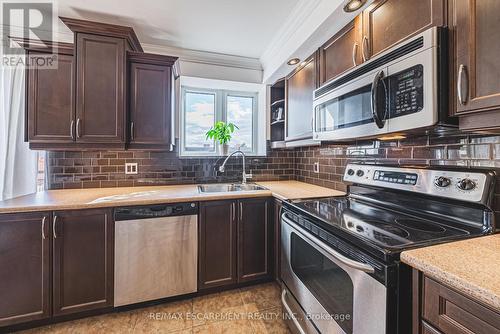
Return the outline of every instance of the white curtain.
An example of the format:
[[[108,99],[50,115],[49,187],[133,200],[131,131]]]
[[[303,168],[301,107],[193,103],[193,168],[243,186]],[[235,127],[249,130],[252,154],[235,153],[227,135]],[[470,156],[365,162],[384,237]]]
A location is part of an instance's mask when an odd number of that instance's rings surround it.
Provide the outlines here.
[[[37,162],[37,155],[36,151],[29,151],[28,144],[24,142],[25,95],[25,71],[23,66],[9,67],[0,65],[0,200],[4,200],[36,192]]]

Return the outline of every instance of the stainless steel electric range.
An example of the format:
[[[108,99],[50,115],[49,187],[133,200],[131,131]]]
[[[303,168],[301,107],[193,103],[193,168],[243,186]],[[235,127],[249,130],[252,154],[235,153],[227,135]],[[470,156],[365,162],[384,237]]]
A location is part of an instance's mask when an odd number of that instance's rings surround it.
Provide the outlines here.
[[[491,207],[493,197],[495,174],[491,171],[471,169],[443,169],[349,164],[343,179],[350,184],[347,196],[343,197],[306,200],[284,203],[281,215],[281,277],[283,284],[282,299],[287,321],[295,333],[346,333],[363,334],[398,333],[405,334],[411,332],[411,269],[398,260],[402,250],[488,234],[495,230],[494,213]]]

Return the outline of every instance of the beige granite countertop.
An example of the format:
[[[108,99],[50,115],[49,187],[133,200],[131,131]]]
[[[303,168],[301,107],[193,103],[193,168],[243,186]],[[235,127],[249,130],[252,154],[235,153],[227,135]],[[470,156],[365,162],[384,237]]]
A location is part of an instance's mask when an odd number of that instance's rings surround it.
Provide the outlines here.
[[[277,181],[275,182],[261,182],[257,183],[269,189],[262,191],[226,192],[212,193],[200,193],[196,185],[151,186],[139,187],[105,188],[51,190],[23,196],[0,202],[0,213],[79,209],[139,205],[175,203],[190,201],[202,201],[275,196],[281,200],[304,198],[335,196],[341,196],[345,193],[296,181]]]
[[[426,275],[496,310],[500,310],[500,234],[481,237],[406,251],[401,254],[401,261],[421,271]]]
[[[312,198],[327,197],[332,197],[343,196],[346,194],[343,192],[315,185],[297,181],[268,181],[266,182],[255,182],[258,184],[268,189],[272,192],[274,197],[283,200],[288,200]]]

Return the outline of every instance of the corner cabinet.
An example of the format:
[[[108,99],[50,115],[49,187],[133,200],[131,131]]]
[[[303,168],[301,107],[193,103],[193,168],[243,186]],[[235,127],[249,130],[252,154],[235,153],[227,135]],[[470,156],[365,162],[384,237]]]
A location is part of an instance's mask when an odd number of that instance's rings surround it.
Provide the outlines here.
[[[317,57],[317,52],[307,59],[286,77],[285,86],[286,103],[285,108],[285,140],[287,143],[297,141],[311,140],[313,135],[313,92],[318,86],[317,66],[318,62]]]
[[[114,231],[112,216],[112,210],[96,210],[66,211],[54,212],[52,223],[53,261],[53,315],[59,315],[104,308],[113,306],[113,271]]]
[[[500,21],[499,17],[500,7],[500,2],[495,0],[453,0],[451,6],[451,30],[454,34],[453,39],[456,44],[454,48],[454,75],[456,91],[455,96],[455,114],[460,117],[460,128],[466,130],[484,130],[500,128],[500,80],[500,61],[498,57],[500,50]]]
[[[127,56],[130,76],[129,93],[129,101],[130,119],[128,148],[135,149],[158,149],[172,151],[174,143],[173,134],[174,95],[174,81],[178,74],[178,70],[176,66],[177,57],[172,57],[136,52],[129,52]]]
[[[273,226],[269,199],[249,199],[205,202],[200,203],[199,254],[199,278],[198,289],[203,290],[228,286],[233,286],[239,283],[268,280],[272,278],[273,260]]]
[[[44,213],[28,213],[24,214],[0,214],[0,297],[0,327],[35,320],[49,318],[51,314],[50,303],[50,227],[51,215]]]

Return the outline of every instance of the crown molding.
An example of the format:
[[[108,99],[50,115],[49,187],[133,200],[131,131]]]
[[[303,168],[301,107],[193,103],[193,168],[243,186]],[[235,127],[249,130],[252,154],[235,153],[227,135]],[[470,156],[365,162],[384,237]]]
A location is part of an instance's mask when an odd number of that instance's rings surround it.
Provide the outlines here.
[[[176,56],[182,61],[187,62],[197,63],[220,66],[248,69],[262,71],[262,66],[259,59],[255,58],[224,54],[212,52],[180,48],[172,46],[157,45],[142,43],[144,50],[150,53],[155,53]]]
[[[260,57],[261,63],[267,62],[279,53],[283,45],[287,43],[291,39],[292,39],[295,33],[302,28],[304,22],[315,10],[321,2],[323,0],[300,0],[293,9],[289,16],[286,19],[284,23],[278,31]]]

